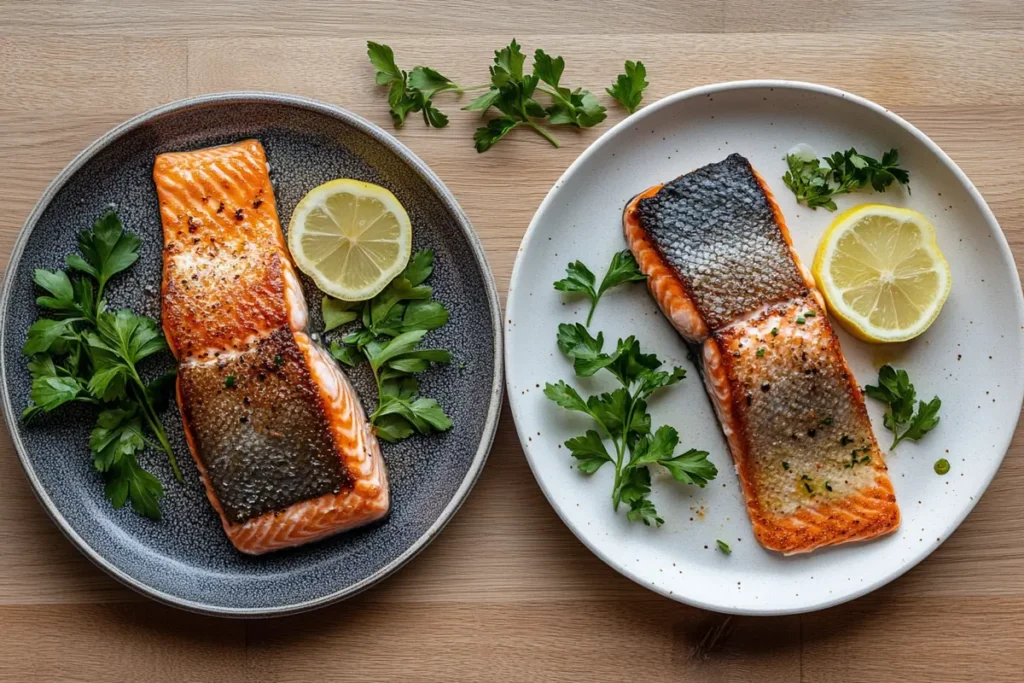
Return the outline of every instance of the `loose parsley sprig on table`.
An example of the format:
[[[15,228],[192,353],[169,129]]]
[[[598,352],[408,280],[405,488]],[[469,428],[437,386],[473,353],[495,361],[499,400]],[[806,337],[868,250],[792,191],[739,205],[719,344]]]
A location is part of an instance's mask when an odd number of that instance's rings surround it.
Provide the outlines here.
[[[131,266],[138,259],[139,237],[125,231],[116,213],[109,210],[95,222],[92,230],[80,233],[78,241],[80,253],[66,256],[67,267],[85,275],[72,280],[66,271],[37,269],[33,276],[34,282],[49,295],[37,297],[36,303],[53,316],[37,320],[29,329],[23,352],[32,357],[28,367],[32,378],[29,406],[21,414],[27,420],[71,402],[83,402],[106,407],[99,414],[89,442],[95,468],[104,474],[106,496],[117,509],[130,500],[135,511],[153,519],[160,519],[159,500],[165,493],[160,481],[140,466],[135,456],[148,444],[167,453],[176,479],[182,480],[175,458],[157,412],[165,407],[175,373],[169,373],[147,383],[141,377],[138,366],[141,361],[168,348],[155,321],[126,309],[110,312],[102,293],[110,278]],[[156,444],[146,439],[146,429],[158,440]]]
[[[608,462],[616,467],[612,495],[613,507],[616,511],[621,503],[629,506],[628,519],[659,527],[664,523],[648,496],[651,490],[650,465],[657,464],[666,468],[677,482],[703,487],[717,475],[717,469],[707,458],[708,452],[691,449],[677,455],[675,451],[679,441],[678,431],[669,426],[662,426],[652,433],[651,417],[647,410],[647,399],[656,391],[680,382],[685,376],[685,370],[677,367],[669,371],[659,370],[662,363],[654,354],[644,354],[633,336],[618,341],[614,353],[603,353],[603,334],[592,337],[584,325],[560,324],[558,334],[558,347],[573,362],[577,376],[590,376],[603,369],[613,375],[622,386],[617,390],[585,398],[563,381],[545,384],[544,394],[561,407],[586,414],[600,427],[565,442],[581,473],[592,474]],[[604,439],[611,440],[615,454],[609,454]]]
[[[930,402],[918,401],[915,413],[916,391],[905,370],[897,370],[886,364],[879,371],[879,386],[865,386],[865,393],[870,397],[888,404],[883,423],[894,435],[894,440],[889,450],[893,450],[904,439],[918,441],[927,433],[936,427],[940,420],[938,415],[941,405],[940,399],[936,396]]]
[[[448,321],[449,313],[441,303],[432,300],[432,288],[423,284],[433,271],[434,254],[432,250],[423,250],[414,254],[404,272],[394,280],[378,295],[366,302],[344,302],[324,296],[322,306],[326,332],[359,319],[363,326],[330,343],[330,353],[338,361],[352,367],[367,360],[377,385],[379,405],[369,418],[379,437],[390,442],[404,439],[418,432],[422,434],[449,429],[453,424],[436,400],[419,396],[419,383],[412,375],[425,371],[434,363],[450,363],[451,353],[442,349],[422,349],[417,347],[428,331],[439,328]]]
[[[433,105],[433,97],[440,93],[450,91],[461,93],[466,89],[430,67],[416,66],[409,72],[400,69],[396,64],[392,47],[368,41],[367,52],[370,60],[376,71],[376,81],[378,85],[389,87],[388,100],[391,115],[396,127],[401,127],[409,113],[422,112],[425,124],[429,127],[444,128],[448,122],[448,117]],[[478,89],[484,86],[468,89]]]
[[[554,288],[559,291],[570,293],[584,293],[590,300],[591,304],[585,325],[589,326],[598,302],[604,293],[608,290],[626,282],[644,281],[647,276],[641,272],[635,259],[629,250],[624,250],[614,255],[599,288],[595,289],[595,275],[580,260],[570,263],[567,267],[567,277],[554,283]]]
[[[477,152],[484,152],[517,127],[524,126],[531,128],[557,148],[559,143],[538,122],[544,122],[550,125],[567,125],[579,128],[589,128],[606,119],[606,109],[590,91],[582,88],[570,89],[560,84],[565,65],[563,57],[552,57],[540,49],[535,50],[532,74],[524,73],[525,55],[514,38],[509,45],[495,52],[494,64],[490,66],[491,84],[488,91],[463,108],[469,111],[479,111],[484,115],[494,106],[502,115],[476,130],[474,139]],[[534,98],[536,91],[550,96],[551,102],[546,108]]]
[[[610,88],[606,88],[606,92],[622,105],[630,114],[634,113],[642,100],[642,92],[649,84],[646,80],[646,69],[641,61],[634,62],[627,60],[624,65],[625,73],[618,75],[616,80]]]
[[[892,149],[884,154],[881,161],[856,152],[854,147],[844,152],[838,151],[824,159],[828,167],[823,167],[818,159],[811,159],[795,154],[788,154],[785,159],[789,168],[783,177],[784,182],[794,193],[798,201],[813,209],[823,207],[830,211],[835,211],[837,206],[833,199],[834,196],[858,191],[869,186],[877,192],[883,192],[895,182],[901,185],[909,185],[909,172],[899,167],[898,150]]]

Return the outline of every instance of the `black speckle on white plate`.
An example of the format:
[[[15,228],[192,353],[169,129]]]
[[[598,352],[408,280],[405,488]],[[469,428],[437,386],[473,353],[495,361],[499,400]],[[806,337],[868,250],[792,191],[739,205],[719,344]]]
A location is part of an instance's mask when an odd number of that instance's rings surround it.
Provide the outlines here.
[[[438,178],[404,146],[375,126],[338,108],[297,97],[258,93],[237,93],[199,97],[165,106],[125,123],[90,146],[57,177],[29,218],[13,252],[4,287],[0,357],[5,415],[30,483],[57,524],[88,557],[129,586],[162,601],[197,611],[240,616],[293,613],[347,597],[388,576],[432,540],[464,500],[483,466],[492,441],[501,402],[502,350],[497,292],[480,245],[466,216]],[[62,268],[65,254],[75,251],[75,233],[88,228],[109,204],[116,207],[127,229],[142,237],[138,263],[109,283],[109,304],[159,318],[163,240],[151,168],[156,154],[228,143],[254,137],[264,143],[283,227],[299,199],[314,186],[338,177],[350,177],[387,186],[408,209],[414,229],[414,249],[431,248],[436,251],[435,270],[428,283],[450,311],[450,323],[428,336],[427,345],[452,350],[454,364],[427,372],[422,379],[423,394],[437,398],[455,423],[449,432],[382,445],[392,492],[391,514],[384,522],[306,546],[258,557],[243,556],[230,545],[206,497],[184,439],[175,405],[162,416],[184,476],[184,483],[175,482],[166,458],[150,449],[140,459],[166,486],[162,522],[143,520],[126,507],[115,511],[104,497],[101,476],[93,470],[87,443],[96,414],[87,407],[67,406],[26,426],[16,418],[28,401],[30,378],[22,348],[29,325],[38,316],[31,274],[35,268]],[[322,330],[319,291],[305,279],[311,331]],[[368,372],[358,370],[350,374],[367,408],[372,409],[376,395]],[[167,354],[144,366],[154,374],[174,364]]]

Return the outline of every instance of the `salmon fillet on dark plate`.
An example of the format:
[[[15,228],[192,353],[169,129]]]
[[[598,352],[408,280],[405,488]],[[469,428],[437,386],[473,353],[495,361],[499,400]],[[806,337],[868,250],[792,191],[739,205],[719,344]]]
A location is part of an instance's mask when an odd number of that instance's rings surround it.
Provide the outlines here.
[[[899,527],[900,513],[883,455],[873,434],[861,390],[846,362],[815,283],[793,249],[786,223],[767,185],[746,159],[735,153],[721,162],[710,164],[641,193],[626,206],[623,221],[627,242],[647,280],[651,295],[677,331],[695,351],[707,390],[731,450],[755,536],[765,548],[789,554],[884,535]]]
[[[283,238],[263,148],[258,141],[250,140],[231,145],[188,152],[160,154],[155,161],[154,174],[164,231],[164,253],[162,323],[168,342],[178,362],[177,398],[188,443],[210,500],[230,540],[241,553],[257,554],[307,543],[383,518],[389,510],[388,484],[379,445],[353,387],[331,357],[307,336],[307,307]]]

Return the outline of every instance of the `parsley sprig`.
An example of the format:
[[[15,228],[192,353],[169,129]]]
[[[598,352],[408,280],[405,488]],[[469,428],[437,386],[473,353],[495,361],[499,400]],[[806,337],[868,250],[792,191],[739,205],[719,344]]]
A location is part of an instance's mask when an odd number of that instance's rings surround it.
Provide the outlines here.
[[[391,115],[396,127],[401,127],[409,113],[422,112],[425,124],[429,127],[444,128],[448,123],[448,116],[434,106],[433,101],[434,96],[440,93],[452,91],[460,94],[467,89],[478,89],[486,86],[478,86],[474,88],[464,88],[432,68],[417,65],[408,73],[397,66],[392,48],[368,40],[367,51],[370,60],[376,71],[376,83],[381,86],[388,86],[388,101]]]
[[[555,282],[553,287],[559,291],[570,293],[583,293],[588,297],[591,303],[587,318],[586,325],[590,325],[595,310],[600,299],[606,291],[623,283],[642,281],[646,279],[646,275],[641,272],[635,259],[629,250],[624,250],[615,254],[599,287],[595,288],[596,279],[594,274],[580,260],[570,263],[567,267],[567,277]]]
[[[509,45],[496,51],[493,65],[489,67],[491,82],[489,89],[463,109],[470,111],[478,111],[485,115],[493,106],[502,116],[490,120],[475,131],[474,140],[477,152],[484,152],[516,128],[522,126],[531,128],[557,148],[560,144],[540,124],[572,126],[578,128],[590,128],[606,119],[606,109],[589,90],[581,88],[571,89],[562,85],[561,80],[565,66],[563,57],[553,57],[540,49],[535,50],[532,73],[526,75],[524,68],[526,56],[514,38]],[[534,98],[537,91],[550,97],[550,104],[545,107]]]
[[[606,88],[606,92],[622,105],[630,114],[634,113],[641,102],[643,90],[650,84],[646,81],[646,68],[641,61],[634,62],[627,60],[624,65],[624,73],[618,75],[616,80],[610,88]]]
[[[917,401],[917,408],[915,413],[916,391],[906,371],[901,369],[897,370],[886,364],[879,371],[879,384],[875,386],[865,386],[865,394],[888,405],[883,421],[884,426],[894,434],[894,440],[889,450],[893,450],[904,439],[918,441],[927,433],[936,427],[940,420],[938,415],[941,405],[940,399],[936,396],[929,402]]]
[[[858,153],[853,147],[844,152],[838,151],[824,159],[828,167],[822,166],[818,159],[809,159],[801,155],[791,154],[785,157],[789,169],[783,177],[784,182],[794,193],[798,201],[813,209],[820,207],[833,211],[837,209],[833,196],[859,191],[869,186],[877,192],[884,192],[895,182],[901,185],[909,185],[909,172],[899,167],[898,151],[894,148],[885,153],[880,160]]]
[[[116,213],[109,210],[77,238],[80,253],[66,256],[68,268],[82,275],[72,280],[67,271],[36,269],[32,280],[46,293],[35,301],[53,317],[39,319],[31,325],[22,351],[31,357],[29,368],[31,376],[30,402],[21,415],[27,420],[71,402],[83,402],[103,407],[89,441],[94,467],[105,475],[105,494],[116,509],[130,501],[135,512],[154,519],[160,519],[159,500],[165,493],[159,480],[140,466],[136,456],[148,445],[166,452],[177,480],[182,478],[157,410],[165,408],[174,372],[147,382],[142,379],[138,366],[145,358],[168,350],[156,321],[126,309],[110,311],[102,294],[110,278],[128,268],[138,259],[139,237],[125,231]],[[147,438],[147,432],[156,438],[156,444]]]
[[[647,399],[658,390],[679,383],[685,376],[685,371],[677,366],[670,371],[660,370],[662,363],[654,354],[644,354],[635,338],[620,339],[612,353],[603,352],[603,334],[593,338],[584,326],[577,323],[559,325],[558,347],[572,361],[577,376],[588,377],[604,369],[617,379],[622,388],[584,399],[573,387],[562,381],[545,385],[544,394],[561,407],[589,415],[598,427],[565,442],[581,473],[592,474],[609,462],[616,467],[611,500],[616,511],[621,503],[629,506],[628,519],[660,527],[664,522],[649,497],[651,489],[650,465],[662,465],[677,482],[703,487],[717,475],[717,469],[707,458],[708,452],[692,449],[675,455],[679,440],[678,432],[667,424],[652,432],[651,417],[647,410]],[[606,447],[605,440],[612,441],[613,454]]]
[[[452,357],[447,350],[418,348],[428,331],[441,327],[448,321],[449,313],[442,303],[432,300],[432,287],[422,284],[433,273],[434,255],[433,250],[423,250],[414,254],[404,272],[371,300],[364,302],[345,302],[325,296],[321,304],[326,332],[359,319],[361,326],[330,344],[330,354],[340,362],[353,367],[364,361],[368,362],[378,389],[378,405],[370,417],[379,437],[390,442],[402,440],[416,433],[425,434],[449,429],[453,424],[436,400],[419,395],[419,382],[413,375],[427,370],[432,364],[449,363]]]

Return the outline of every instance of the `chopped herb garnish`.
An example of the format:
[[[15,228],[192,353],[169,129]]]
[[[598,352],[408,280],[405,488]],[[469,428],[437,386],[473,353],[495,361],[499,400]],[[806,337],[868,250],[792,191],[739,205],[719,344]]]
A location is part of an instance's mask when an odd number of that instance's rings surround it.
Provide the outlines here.
[[[719,550],[728,556],[732,552],[730,546],[725,542],[721,540],[716,540],[716,543]]]
[[[804,317],[807,318],[815,317],[816,316],[816,312],[812,310],[811,310],[803,312]]]
[[[820,422],[821,426],[831,426],[833,423],[833,418],[831,417],[826,417]]]
[[[284,361],[283,357],[279,354],[275,356],[274,361],[275,365],[279,367],[279,366],[283,365]]]
[[[790,468],[789,463],[785,461],[781,462],[783,469],[788,471]]]
[[[840,437],[840,445],[845,446],[855,441],[850,437],[845,434]]]
[[[772,329],[770,333],[773,337],[776,337],[778,335],[779,331],[777,327]]]
[[[804,487],[808,493],[813,494],[813,489],[809,483],[805,482],[804,483]]]
[[[766,352],[765,348],[762,347],[757,350],[756,355],[759,358],[765,357],[764,356]]]
[[[838,151],[825,159],[828,167],[822,166],[819,159],[796,154],[787,155],[785,159],[789,169],[783,177],[785,183],[794,193],[798,201],[813,209],[820,207],[833,211],[837,209],[833,196],[860,190],[869,186],[876,191],[883,192],[895,182],[907,186],[910,174],[899,166],[898,152],[895,148],[883,154],[881,161],[858,153],[853,147],[844,152]]]
[[[801,480],[804,481],[811,481],[811,477],[805,473],[801,475]]]
[[[225,380],[225,387],[230,388],[234,386],[236,382],[236,377],[233,375],[228,375]]]
[[[795,322],[798,324],[802,325],[806,322],[804,317],[801,316],[796,318]]]
[[[943,458],[936,461],[934,465],[934,471],[939,475],[943,475],[947,474],[950,470],[950,464],[947,459]]]
[[[829,481],[826,481],[824,485],[826,490],[830,492],[834,491],[833,490],[832,486],[831,486]]]

